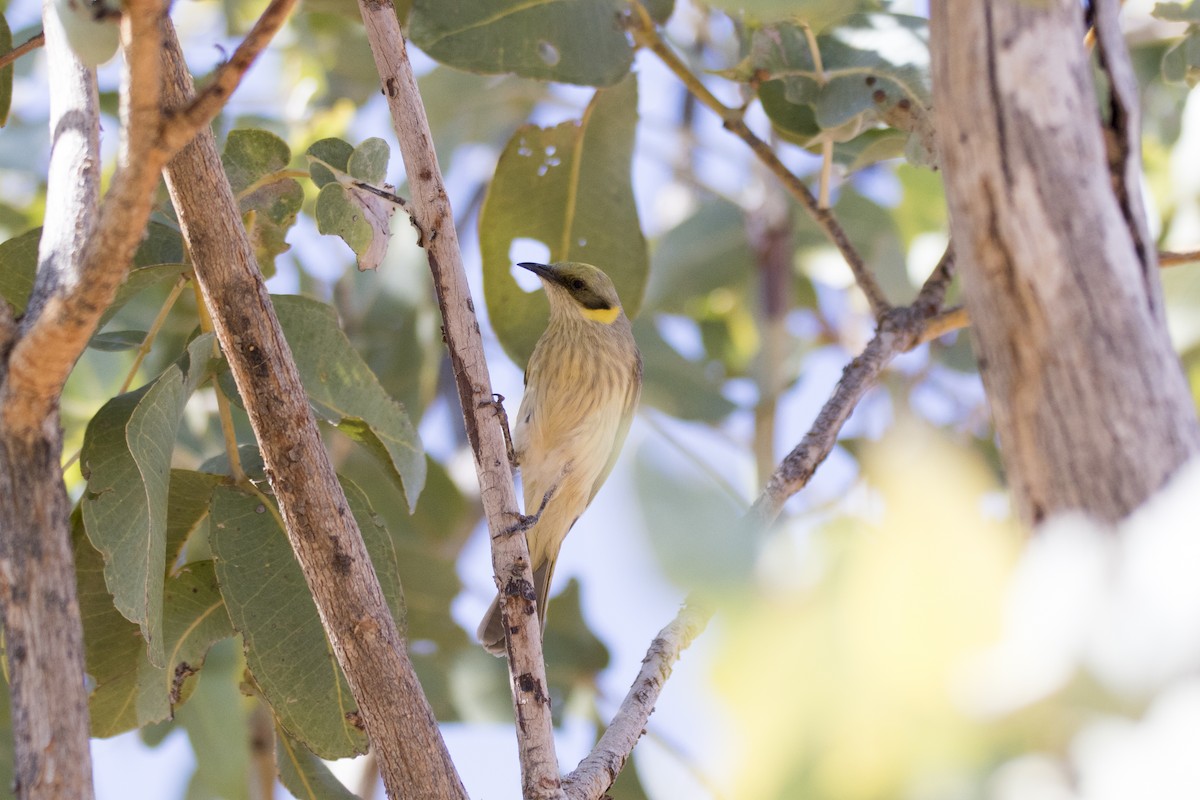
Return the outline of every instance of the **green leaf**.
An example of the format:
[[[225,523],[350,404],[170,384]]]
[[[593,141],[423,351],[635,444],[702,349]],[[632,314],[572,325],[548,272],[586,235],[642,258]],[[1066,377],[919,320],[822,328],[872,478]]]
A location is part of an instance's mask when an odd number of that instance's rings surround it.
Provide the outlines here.
[[[665,234],[655,250],[644,302],[644,310],[686,313],[689,301],[722,287],[747,287],[756,273],[753,255],[746,238],[744,214],[740,208],[728,201],[716,200],[707,203],[677,226]]]
[[[92,337],[88,344],[91,348],[105,352],[119,352],[137,349],[145,339],[147,332],[136,330],[123,330],[99,333]]]
[[[166,644],[166,669],[160,671],[160,689],[166,693],[172,706],[178,706],[185,695],[183,681],[199,671],[211,646],[221,640],[234,636],[234,631],[218,585],[212,561],[198,561],[185,566],[167,579],[165,586],[163,631]]]
[[[716,0],[711,5],[733,14],[740,13],[755,20],[764,21],[787,18],[805,22],[815,30],[819,30],[838,19],[852,12],[859,11],[878,10],[882,5],[876,0]]]
[[[425,459],[418,435],[404,408],[384,391],[377,378],[354,349],[338,325],[333,309],[325,304],[298,296],[274,296],[273,300],[279,320],[294,356],[308,396],[318,414],[363,444],[387,466],[397,484],[403,488],[410,507],[415,507],[425,481]]]
[[[141,290],[169,276],[177,276],[188,269],[183,264],[182,240],[178,231],[162,223],[150,222],[147,234],[135,255],[132,269],[125,284],[119,288],[113,302],[101,317],[99,326],[103,326],[119,308]],[[16,315],[24,312],[34,284],[38,261],[38,248],[42,228],[36,228],[0,244],[0,295],[12,305]]]
[[[644,375],[642,402],[660,409],[673,417],[714,422],[722,419],[734,410],[735,406],[721,394],[720,382],[709,376],[704,364],[687,360],[663,340],[650,319],[640,319],[634,323],[634,333],[643,357]]]
[[[355,253],[360,271],[376,269],[386,255],[390,234],[390,221],[397,205],[374,191],[370,187],[388,192],[395,188],[384,182],[390,150],[382,139],[371,138],[347,153],[348,144],[336,139],[321,140],[309,148],[310,174],[320,188],[315,211],[319,233],[339,235]]]
[[[463,0],[451,4],[437,0],[414,0],[409,29],[413,42],[432,58],[462,70],[492,74],[510,72],[526,77],[593,86],[612,86],[628,74],[634,51],[621,25],[621,15],[627,4],[619,0],[569,0],[551,3],[529,3],[524,0]]]
[[[5,127],[11,106],[14,71],[13,65],[12,64],[0,69],[0,127]],[[13,39],[11,30],[3,14],[0,14],[0,54],[7,53],[13,49]]]
[[[255,249],[256,259],[265,275],[273,274],[275,257],[291,248],[284,239],[303,203],[304,193],[300,183],[285,173],[292,156],[287,143],[268,131],[257,129],[234,129],[228,136],[222,156],[222,162],[239,203],[239,208]]]
[[[331,167],[344,173],[348,171],[348,162],[354,150],[353,146],[343,140],[335,138],[326,138],[313,143],[305,153],[309,156],[310,174],[312,179],[318,188],[323,188],[326,184],[338,182],[338,176],[328,167]]]
[[[72,519],[74,549],[79,607],[84,629],[85,666],[91,688],[89,696],[89,713],[92,737],[108,737],[169,717],[170,709],[167,693],[154,691],[163,684],[159,676],[166,676],[166,670],[154,667],[147,659],[145,642],[141,636],[139,626],[129,621],[114,607],[113,599],[106,586],[104,560],[85,535],[81,514],[77,510]]]
[[[88,427],[82,454],[82,469],[89,482],[81,503],[86,530],[94,546],[104,554],[106,582],[122,615],[139,625],[150,650],[151,661],[157,665],[164,664],[161,609],[165,563],[166,505],[171,454],[184,401],[182,371],[173,364],[163,375],[142,389],[118,396],[101,408]]]
[[[339,758],[365,752],[367,738],[346,716],[357,709],[329,645],[303,574],[296,561],[273,502],[221,485],[214,493],[211,545],[216,558],[217,576],[233,623],[244,639],[247,665],[260,691],[272,707],[279,723],[293,736],[322,758]],[[400,617],[400,590],[394,550],[390,539],[358,488],[344,483],[350,509],[358,523],[390,607]]]
[[[343,785],[333,774],[325,763],[315,756],[302,744],[291,737],[282,728],[276,727],[275,754],[280,781],[294,797],[304,800],[357,800],[357,796]]]
[[[24,312],[33,287],[37,266],[37,251],[42,228],[36,228],[0,244],[0,296],[12,306],[14,315],[19,315]]]
[[[119,287],[113,301],[101,316],[97,328],[102,328],[124,306],[141,292],[166,281],[177,279],[190,268],[184,263],[159,263],[154,265],[134,268],[129,272],[125,282]]]
[[[1190,29],[1188,34],[1168,50],[1163,56],[1161,64],[1161,72],[1163,80],[1168,83],[1185,84],[1190,88],[1200,82],[1200,25],[1195,25]]]
[[[443,169],[449,171],[453,154],[459,146],[468,143],[482,143],[500,146],[509,138],[514,130],[528,119],[534,108],[545,96],[545,88],[540,84],[510,76],[482,76],[445,67],[439,67],[419,78],[420,90]]]
[[[919,163],[931,165],[934,159],[934,139],[928,71],[928,22],[921,18],[879,13],[851,15],[815,37],[820,59],[820,71],[804,28],[792,20],[759,28],[754,34],[746,71],[755,76],[764,110],[777,128],[791,139],[809,147],[827,136],[837,142],[847,142],[882,123],[910,134],[909,156]]]
[[[89,483],[80,504],[87,536],[105,560],[105,581],[120,613],[140,626],[151,664],[163,666],[162,609],[163,583],[165,572],[168,486],[171,456],[184,403],[206,369],[213,338],[209,334],[194,340],[184,358],[141,389],[112,398],[93,418],[86,431],[80,466]]]
[[[176,712],[176,720],[187,732],[196,760],[196,768],[189,782],[187,797],[211,800],[250,800],[250,749],[246,733],[250,727],[252,702],[239,689],[245,669],[235,639],[228,639],[215,645],[211,650],[190,701]]]
[[[365,140],[351,153],[347,163],[347,172],[353,177],[376,186],[382,186],[386,178],[386,173],[390,155],[390,148],[382,138],[373,137]]]
[[[1156,3],[1151,12],[1152,16],[1165,21],[1176,22],[1191,22],[1200,23],[1200,3],[1192,2],[1185,4],[1177,2],[1169,2],[1165,3]]]
[[[502,154],[480,214],[479,233],[484,275],[484,288],[491,322],[504,348],[519,365],[525,363],[548,318],[548,307],[542,292],[525,293],[511,275],[510,247],[516,239],[527,238],[543,242],[550,251],[550,261],[583,261],[600,267],[613,279],[628,317],[638,315],[647,278],[649,260],[634,201],[630,176],[637,103],[636,81],[630,78],[615,88],[597,91],[580,121],[569,121],[548,129],[530,126],[519,129]]]
[[[739,522],[740,510],[730,498],[714,487],[695,470],[665,465],[658,454],[658,446],[648,442],[638,450],[634,465],[639,503],[652,546],[665,575],[682,586],[707,592],[738,587],[749,579],[754,562],[755,548],[752,539]]]
[[[390,220],[396,209],[395,205],[382,197],[356,186],[344,186],[337,183],[328,183],[319,191],[315,212],[319,232],[328,235],[336,235],[343,239],[355,254],[359,271],[376,270],[386,254],[390,236]]]
[[[172,469],[169,482],[165,547],[167,562],[169,566],[179,562],[189,541],[197,533],[207,537],[209,517],[213,489],[223,480],[220,475],[181,469]]]

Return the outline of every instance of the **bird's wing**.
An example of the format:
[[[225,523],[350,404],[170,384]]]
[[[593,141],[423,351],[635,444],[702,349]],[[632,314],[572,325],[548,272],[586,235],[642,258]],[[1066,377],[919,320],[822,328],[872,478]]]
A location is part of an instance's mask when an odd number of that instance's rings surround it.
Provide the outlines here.
[[[608,459],[593,485],[588,500],[588,505],[592,501],[612,470],[620,453],[629,430],[641,394],[643,368],[640,352],[633,367],[633,374],[627,394],[622,416],[617,428]]]

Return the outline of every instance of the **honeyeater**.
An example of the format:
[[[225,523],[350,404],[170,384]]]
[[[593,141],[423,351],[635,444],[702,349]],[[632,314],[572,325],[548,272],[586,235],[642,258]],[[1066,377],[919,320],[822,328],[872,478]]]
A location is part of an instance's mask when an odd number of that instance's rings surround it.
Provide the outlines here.
[[[611,472],[627,434],[641,390],[643,364],[612,280],[600,269],[584,263],[526,264],[517,264],[539,276],[550,304],[549,326],[536,343],[525,372],[525,390],[513,428],[512,445],[523,479],[525,514],[536,517],[526,534],[533,573],[539,621],[544,631],[547,599],[557,557],[564,539]],[[478,630],[479,639],[490,653],[504,655],[506,647],[498,597],[493,601]]]

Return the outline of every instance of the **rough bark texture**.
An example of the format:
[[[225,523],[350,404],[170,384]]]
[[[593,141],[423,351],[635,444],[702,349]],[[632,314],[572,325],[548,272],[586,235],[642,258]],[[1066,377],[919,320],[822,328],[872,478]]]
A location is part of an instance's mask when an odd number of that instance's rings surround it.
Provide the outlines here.
[[[934,96],[952,230],[978,356],[1016,506],[1028,523],[1055,512],[1078,508],[1108,521],[1124,516],[1160,486],[1181,463],[1200,448],[1200,436],[1187,387],[1167,335],[1153,247],[1149,247],[1137,191],[1138,109],[1111,95],[1098,106],[1084,40],[1083,8],[1074,0],[937,0],[931,7]],[[1104,54],[1110,70],[1129,58],[1118,38],[1109,36]]]
[[[70,537],[70,503],[62,480],[61,457],[62,439],[56,402],[28,413],[25,373],[9,371],[10,346],[17,332],[2,299],[5,334],[0,342],[0,537],[0,595],[11,702],[16,796],[32,800],[92,797],[87,691],[84,682],[83,640]],[[46,307],[79,281],[79,254],[89,236],[99,188],[98,141],[98,102],[94,75],[73,57],[55,13],[45,14],[51,92],[50,124],[53,146],[49,172],[46,217],[39,254],[38,278],[22,330],[28,331]],[[75,352],[62,365],[63,375],[74,360]]]
[[[454,222],[427,119],[391,0],[358,0],[366,30],[402,154],[411,191],[411,215],[422,236],[443,321],[443,331],[462,408],[466,433],[474,454],[483,507],[491,534],[493,566],[502,598],[522,779],[522,796],[528,800],[554,800],[562,797],[545,669],[528,550],[524,536],[512,534],[518,508],[503,430],[498,422],[478,324],[463,265]]]
[[[324,448],[288,346],[282,334],[218,154],[213,133],[205,129],[167,165],[167,182],[214,326],[248,412],[294,550],[381,763],[384,780],[392,797],[436,800],[466,796],[384,598],[361,537]],[[165,102],[172,107],[184,106],[195,93],[174,32],[169,30],[164,50],[166,67]]]
[[[12,729],[14,738],[16,796],[28,800],[59,800],[92,797],[87,692],[84,683],[83,639],[69,531],[70,506],[60,472],[61,436],[55,412],[40,433],[21,432],[16,434],[6,427],[0,429],[0,594],[12,705]]]

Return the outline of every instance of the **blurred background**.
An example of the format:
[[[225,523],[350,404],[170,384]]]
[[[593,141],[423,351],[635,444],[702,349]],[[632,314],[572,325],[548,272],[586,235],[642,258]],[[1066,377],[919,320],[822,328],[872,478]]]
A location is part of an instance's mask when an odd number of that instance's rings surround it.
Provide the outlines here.
[[[750,541],[735,524],[773,467],[805,434],[844,368],[872,335],[872,320],[841,257],[777,183],[651,53],[639,52],[631,191],[649,254],[634,328],[647,365],[643,402],[617,467],[562,549],[545,648],[564,772],[586,754],[627,691],[650,641],[694,591],[716,603],[720,613],[679,662],[613,798],[1056,799],[1200,798],[1200,579],[1200,540],[1194,535],[1200,468],[1191,468],[1117,532],[1077,519],[1054,519],[1032,538],[1012,518],[982,390],[965,331],[898,358],[844,427],[838,445],[770,532]],[[304,208],[264,260],[272,293],[306,295],[332,305],[351,343],[416,424],[427,454],[428,480],[414,512],[378,464],[333,427],[326,432],[338,470],[362,488],[394,539],[413,659],[471,797],[516,798],[520,781],[506,670],[473,642],[473,632],[494,590],[487,539],[424,256],[403,213],[393,218],[391,244],[378,272],[359,272],[344,241],[317,233],[313,182],[303,179]],[[355,4],[306,0],[248,76],[215,126],[222,141],[233,129],[261,128],[287,142],[295,169],[306,170],[304,150],[322,138],[395,140]],[[593,88],[454,70],[412,47],[475,298],[498,286],[480,238],[508,264],[551,257],[535,235],[500,242],[480,217],[504,152],[524,124],[545,129],[585,118]],[[213,647],[188,702],[169,721],[94,740],[97,794],[102,798],[256,798],[249,740],[262,701],[239,691],[246,662],[236,636]],[[835,212],[893,300],[908,303],[947,246],[947,227],[940,175],[881,142],[839,142],[831,185]],[[1145,194],[1161,249],[1195,250],[1200,243],[1200,102],[1161,64],[1191,27],[1153,17],[1151,2],[1129,0],[1122,13],[1143,93]],[[678,0],[663,33],[712,92],[730,107],[748,103],[747,120],[797,174],[814,185],[823,159],[732,78],[748,51],[748,26],[736,12]],[[46,64],[40,51],[17,61],[11,115],[0,136],[0,240],[15,238],[40,224],[48,159]],[[170,9],[195,75],[202,76],[228,57],[264,3],[179,0]],[[132,349],[90,348],[72,375],[62,404],[68,456],[80,449],[88,422],[131,372]],[[1163,270],[1172,334],[1194,388],[1200,384],[1200,265]],[[192,470],[223,453],[213,388],[203,387],[188,404],[174,462]],[[523,389],[518,344],[496,338],[492,297],[477,303],[493,384],[513,414]],[[139,386],[176,358],[197,324],[194,298],[183,292],[132,385]],[[133,296],[109,323],[108,332],[148,330],[171,288],[160,284]],[[106,165],[116,152],[119,58],[100,68]],[[40,8],[31,0],[0,3],[18,44],[40,29]],[[361,796],[383,796],[363,758],[333,762],[333,772]],[[924,2],[854,4],[854,9],[923,17]],[[393,145],[386,180],[406,194],[402,165]],[[920,75],[929,55],[918,48],[895,57]],[[234,410],[240,443],[254,441],[243,412]],[[613,222],[607,236],[636,240],[636,231]],[[85,483],[74,465],[65,474],[76,497]],[[540,291],[522,275],[510,275],[524,293]],[[173,224],[165,195],[156,220]]]

